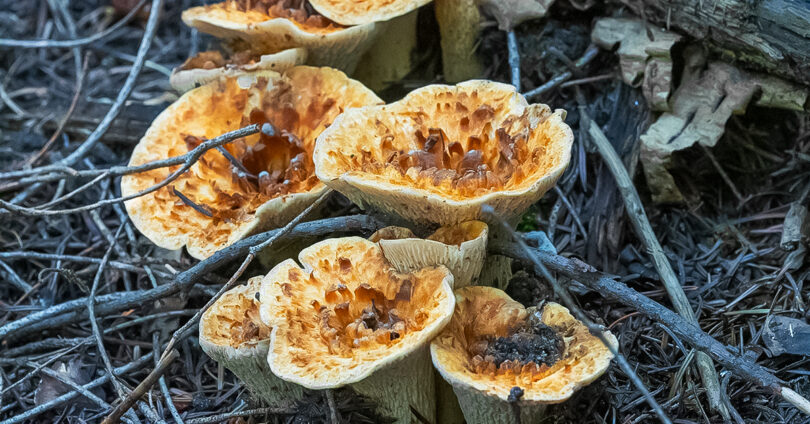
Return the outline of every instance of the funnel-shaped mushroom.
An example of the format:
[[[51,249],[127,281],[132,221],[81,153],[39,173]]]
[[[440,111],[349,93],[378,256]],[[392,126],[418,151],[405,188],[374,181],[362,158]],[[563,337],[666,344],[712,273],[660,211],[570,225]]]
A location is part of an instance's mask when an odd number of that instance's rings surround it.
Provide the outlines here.
[[[431,266],[443,265],[449,269],[454,277],[454,288],[457,289],[474,283],[480,273],[486,257],[488,226],[482,221],[469,221],[456,225],[441,227],[425,239],[418,238],[406,228],[398,227],[386,227],[373,234],[369,239],[379,243],[386,258],[400,271],[405,272]]]
[[[431,354],[434,365],[444,379],[452,385],[468,424],[518,422],[515,415],[520,414],[522,423],[537,423],[546,404],[564,402],[579,388],[592,382],[606,371],[613,356],[609,349],[565,308],[555,303],[547,303],[540,312],[535,308],[527,309],[496,288],[472,286],[456,290],[456,309],[450,324],[431,344]],[[605,336],[615,347],[617,339],[606,331]]]
[[[282,72],[294,66],[303,64],[307,56],[306,50],[301,48],[294,48],[267,54],[255,54],[249,50],[239,52],[228,57],[223,56],[219,51],[206,51],[188,59],[179,67],[174,69],[170,77],[170,82],[173,88],[181,93],[224,77],[234,77],[255,72],[266,71]]]
[[[333,21],[345,25],[358,25],[382,21],[387,21],[410,12],[428,3],[433,0],[373,0],[367,1],[345,0],[308,0],[312,7],[324,16]]]
[[[251,48],[261,51],[279,51],[284,49],[300,47],[308,50],[308,64],[336,67],[350,73],[362,54],[370,47],[374,40],[377,30],[373,23],[357,26],[345,27],[335,23],[314,11],[304,2],[296,2],[289,0],[229,0],[224,2],[206,6],[194,7],[183,12],[182,19],[186,24],[206,33],[222,38],[244,40]]]
[[[339,114],[347,108],[382,103],[371,91],[339,71],[329,68],[295,67],[282,74],[270,72],[220,80],[188,92],[158,116],[134,150],[130,162],[132,166],[185,154],[203,141],[250,124],[261,124],[267,131],[240,139],[225,146],[226,155],[215,149],[209,150],[186,172],[167,186],[151,193],[126,202],[126,208],[135,226],[158,246],[169,249],[178,249],[185,245],[193,257],[202,259],[251,233],[283,225],[312,203],[326,189],[314,176],[311,158],[316,136]],[[177,166],[124,176],[121,183],[122,195],[127,196],[151,187],[164,180]]]
[[[377,402],[383,414],[394,418],[401,423],[413,423],[411,407],[432,423],[435,415],[435,396],[433,374],[427,349],[428,343],[449,321],[453,311],[452,274],[444,267],[425,268],[407,273],[400,273],[386,260],[377,244],[357,237],[324,240],[303,250],[299,256],[303,269],[292,260],[279,263],[263,280],[261,291],[261,319],[272,328],[268,361],[273,373],[286,380],[311,389],[329,389],[349,385],[357,392]]]
[[[317,176],[325,183],[339,191],[363,208],[371,208],[418,223],[431,222],[447,225],[482,218],[481,206],[487,204],[507,219],[519,215],[553,186],[569,162],[573,133],[563,121],[564,111],[551,112],[547,105],[530,104],[510,85],[474,80],[454,86],[432,85],[413,91],[400,101],[384,106],[371,106],[348,111],[337,118],[331,126],[318,137],[314,157]]]
[[[247,284],[235,287],[224,294],[202,316],[199,326],[199,342],[204,352],[235,374],[255,396],[271,405],[278,405],[281,401],[300,398],[304,390],[299,386],[285,381],[272,374],[266,360],[269,346],[270,328],[263,324],[259,316],[259,303],[256,297],[261,285],[262,277],[252,277]]]

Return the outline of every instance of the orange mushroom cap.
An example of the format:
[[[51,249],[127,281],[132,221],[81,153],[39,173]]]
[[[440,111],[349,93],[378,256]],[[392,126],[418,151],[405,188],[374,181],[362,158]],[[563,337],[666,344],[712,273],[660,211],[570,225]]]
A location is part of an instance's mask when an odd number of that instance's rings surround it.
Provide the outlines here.
[[[378,245],[363,238],[348,237],[322,241],[302,251],[299,256],[303,269],[292,260],[279,263],[262,281],[260,310],[262,321],[273,327],[268,358],[273,373],[284,379],[312,389],[334,388],[361,381],[376,371],[395,363],[425,346],[449,321],[453,310],[452,275],[445,267],[430,267],[407,273],[397,272],[384,256]]]
[[[230,0],[206,6],[193,7],[183,12],[182,18],[185,23],[203,32],[222,38],[244,40],[253,50],[271,52],[300,47],[308,51],[308,64],[334,67],[351,72],[362,54],[371,47],[378,31],[373,23],[349,27],[339,25],[319,15],[308,12],[305,7],[294,9],[288,0],[237,1]]]
[[[134,150],[130,162],[131,167],[184,154],[203,141],[250,124],[273,124],[275,135],[255,134],[227,144],[224,148],[252,174],[242,176],[231,161],[215,149],[209,150],[186,172],[166,187],[126,202],[126,208],[135,226],[156,245],[169,249],[178,249],[185,245],[192,256],[202,259],[249,234],[283,225],[315,200],[326,189],[314,176],[311,159],[315,138],[339,114],[348,108],[383,103],[374,93],[336,69],[300,66],[292,68],[282,74],[269,72],[219,80],[188,92],[158,116]],[[161,183],[178,166],[124,176],[120,186],[125,197]]]
[[[430,2],[430,0],[316,0],[309,0],[310,4],[320,13],[333,21],[346,25],[358,25],[389,20],[412,11]]]
[[[399,101],[388,105],[363,107],[344,113],[318,138],[314,155],[316,174],[323,182],[342,193],[362,207],[369,207],[414,222],[431,222],[447,225],[482,218],[481,205],[488,204],[507,219],[519,215],[553,186],[569,162],[574,133],[563,121],[565,111],[552,112],[547,105],[529,103],[510,85],[486,81],[472,80],[454,86],[432,85],[415,90]]]
[[[563,346],[558,360],[551,364],[519,364],[504,362],[499,365],[485,363],[487,359],[475,355],[476,344],[497,337],[507,337],[527,320],[529,312],[519,303],[514,301],[502,291],[491,287],[469,286],[456,291],[456,308],[451,322],[431,344],[431,353],[434,365],[444,379],[456,388],[473,391],[506,402],[513,387],[517,386],[524,390],[521,403],[558,403],[566,400],[579,388],[592,382],[607,370],[613,355],[597,336],[590,333],[587,327],[572,316],[567,309],[557,303],[547,303],[542,310],[542,323],[550,327],[562,338]],[[612,334],[605,332],[605,337],[616,347],[617,341]]]

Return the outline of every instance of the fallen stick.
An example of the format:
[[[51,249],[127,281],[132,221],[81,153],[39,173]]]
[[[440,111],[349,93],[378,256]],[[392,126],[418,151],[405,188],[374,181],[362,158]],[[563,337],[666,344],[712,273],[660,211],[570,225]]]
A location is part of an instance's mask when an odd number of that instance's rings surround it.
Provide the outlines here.
[[[178,274],[172,282],[147,290],[114,293],[97,297],[96,315],[102,316],[147,304],[151,301],[169,296],[182,290],[187,290],[204,276],[212,273],[247,254],[251,247],[259,244],[271,238],[281,230],[275,229],[249,237],[223,249],[185,271]],[[76,322],[87,317],[86,304],[88,298],[84,297],[55,305],[8,323],[0,327],[0,339],[13,339]],[[353,215],[325,219],[301,223],[295,226],[286,237],[295,238],[351,233],[372,232],[382,227],[382,223],[376,219],[365,215]]]
[[[638,193],[621,159],[605,135],[596,123],[589,117],[584,107],[584,99],[578,87],[576,93],[582,123],[581,127],[586,129],[604,161],[614,178],[623,200],[628,217],[637,235],[643,244],[651,258],[675,310],[688,321],[697,325],[698,321],[681,285],[655,234],[649,221]],[[698,353],[695,359],[697,368],[706,391],[710,407],[721,414],[726,421],[730,419],[729,411],[721,400],[721,390],[718,375],[710,358],[705,353]]]

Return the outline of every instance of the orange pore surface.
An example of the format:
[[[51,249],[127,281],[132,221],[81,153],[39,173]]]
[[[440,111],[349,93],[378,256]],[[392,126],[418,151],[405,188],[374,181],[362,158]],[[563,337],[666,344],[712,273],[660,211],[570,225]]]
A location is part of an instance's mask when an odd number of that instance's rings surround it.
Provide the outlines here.
[[[260,321],[258,305],[254,295],[258,289],[258,284],[252,282],[247,286],[240,286],[225,293],[203,316],[202,336],[210,342],[219,346],[228,346],[236,348],[246,344],[268,339],[271,330]]]
[[[596,336],[590,334],[587,328],[572,317],[565,308],[556,304],[547,304],[542,311],[542,321],[554,330],[562,338],[564,346],[560,359],[550,366],[506,361],[497,366],[484,360],[476,353],[482,340],[508,336],[524,323],[528,316],[526,309],[499,290],[487,287],[466,287],[456,292],[456,308],[453,318],[446,328],[433,342],[434,361],[438,360],[444,374],[449,373],[457,380],[493,395],[507,397],[512,387],[518,386],[527,391],[523,399],[557,402],[569,397],[575,388],[589,383],[603,373],[613,356]]]
[[[272,348],[278,367],[290,366],[297,375],[346,374],[365,363],[396,358],[396,352],[430,340],[421,333],[430,328],[434,330],[437,320],[447,319],[451,310],[452,298],[448,283],[449,273],[444,267],[432,267],[409,273],[397,273],[384,257],[376,244],[360,238],[330,239],[303,251],[300,258],[308,270],[301,269],[292,260],[280,264],[265,279],[263,287],[270,287],[271,293],[264,301],[270,302],[274,316],[272,324],[276,331]]]
[[[249,24],[259,23],[275,18],[287,19],[306,32],[315,33],[329,33],[346,28],[321,15],[305,2],[294,0],[226,0],[225,2],[207,6],[210,12],[225,13],[223,17],[236,23]]]
[[[570,132],[559,119],[549,119],[553,114],[543,105],[528,105],[517,93],[501,84],[482,83],[459,86],[430,86],[412,93],[401,101],[382,107],[370,108],[341,121],[339,127],[325,135],[325,145],[330,164],[327,171],[333,175],[349,174],[362,178],[422,189],[452,199],[461,200],[497,191],[525,189],[563,161],[569,147]]]

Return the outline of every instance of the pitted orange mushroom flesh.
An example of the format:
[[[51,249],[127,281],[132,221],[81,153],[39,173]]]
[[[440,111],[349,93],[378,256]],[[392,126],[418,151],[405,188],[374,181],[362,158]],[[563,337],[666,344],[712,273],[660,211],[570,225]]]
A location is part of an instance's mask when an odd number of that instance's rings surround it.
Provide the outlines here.
[[[567,309],[555,303],[547,303],[540,312],[533,308],[526,309],[519,303],[512,300],[503,292],[495,288],[469,286],[456,291],[456,310],[450,323],[432,343],[433,360],[445,379],[454,384],[463,384],[492,395],[507,399],[512,388],[518,386],[525,391],[522,399],[551,403],[564,401],[578,388],[598,378],[607,368],[612,357],[608,348],[581,323],[572,317]],[[606,337],[615,344],[615,338],[607,332]]]
[[[381,21],[386,21],[405,14],[414,10],[430,2],[432,0],[366,0],[362,1],[352,0],[309,0],[313,8],[337,22],[348,25],[355,25]]]
[[[205,6],[213,17],[241,24],[251,24],[263,22],[276,18],[288,19],[305,32],[314,33],[328,33],[340,30],[345,27],[330,20],[319,13],[305,0],[227,0],[223,2]]]
[[[208,341],[218,346],[228,346],[236,348],[247,344],[269,339],[270,334],[270,328],[263,324],[259,315],[258,301],[255,295],[258,291],[261,277],[255,282],[227,292],[205,312],[202,318],[206,322],[201,327],[203,332],[202,336]]]
[[[482,232],[488,229],[487,225],[480,221],[468,221],[460,224],[440,227],[425,239],[435,241],[448,245],[454,245],[458,246],[467,241],[473,240],[481,236]],[[410,229],[402,227],[393,226],[389,226],[381,229],[372,234],[369,238],[370,241],[377,242],[381,240],[395,240],[411,238],[418,238]]]
[[[323,150],[323,158],[319,160],[321,178],[336,178],[343,174],[373,181],[412,187],[455,200],[464,200],[493,192],[526,189],[539,179],[553,171],[558,171],[566,165],[572,136],[567,126],[544,105],[528,105],[523,97],[510,86],[486,81],[471,81],[455,86],[435,85],[416,90],[397,102],[381,107],[365,108],[343,118],[319,140],[318,150]]]
[[[194,56],[187,59],[179,68],[180,70],[201,69],[211,69],[227,67],[237,67],[257,63],[261,58],[261,54],[248,50],[239,51],[227,56],[218,51],[203,51]]]
[[[306,269],[300,268],[292,259],[281,263],[265,277],[262,287],[262,320],[275,328],[271,345],[270,364],[277,375],[294,375],[297,382],[308,387],[326,387],[339,382],[346,384],[362,378],[362,373],[368,374],[382,364],[395,360],[400,352],[405,353],[427,343],[449,319],[452,312],[451,273],[444,267],[425,268],[411,273],[399,273],[389,264],[376,244],[362,238],[351,237],[324,241],[302,251],[300,258]]]
[[[285,196],[307,192],[315,196],[325,188],[315,176],[312,155],[316,136],[346,108],[382,102],[370,91],[335,69],[300,66],[289,69],[282,75],[268,71],[249,78],[226,78],[188,92],[159,116],[133,153],[130,165],[137,165],[187,153],[206,140],[251,124],[263,126],[261,133],[242,138],[224,146],[224,152],[213,149],[206,152],[190,170],[162,189],[127,202],[127,209],[139,230],[160,246],[176,250],[186,243],[193,257],[203,258],[244,236],[246,231],[277,226],[290,217],[281,214],[281,209],[292,203]],[[122,179],[122,191],[131,194],[157,184],[179,167],[172,167],[126,176]],[[267,215],[277,214],[277,220],[270,216],[259,227],[255,221],[257,210],[272,199],[283,199],[283,203]],[[253,81],[247,89],[241,85],[246,81]]]
[[[482,233],[488,229],[487,225],[480,221],[468,221],[457,225],[441,227],[428,237],[427,240],[434,240],[449,245],[455,245],[459,246],[463,243],[478,238]]]

